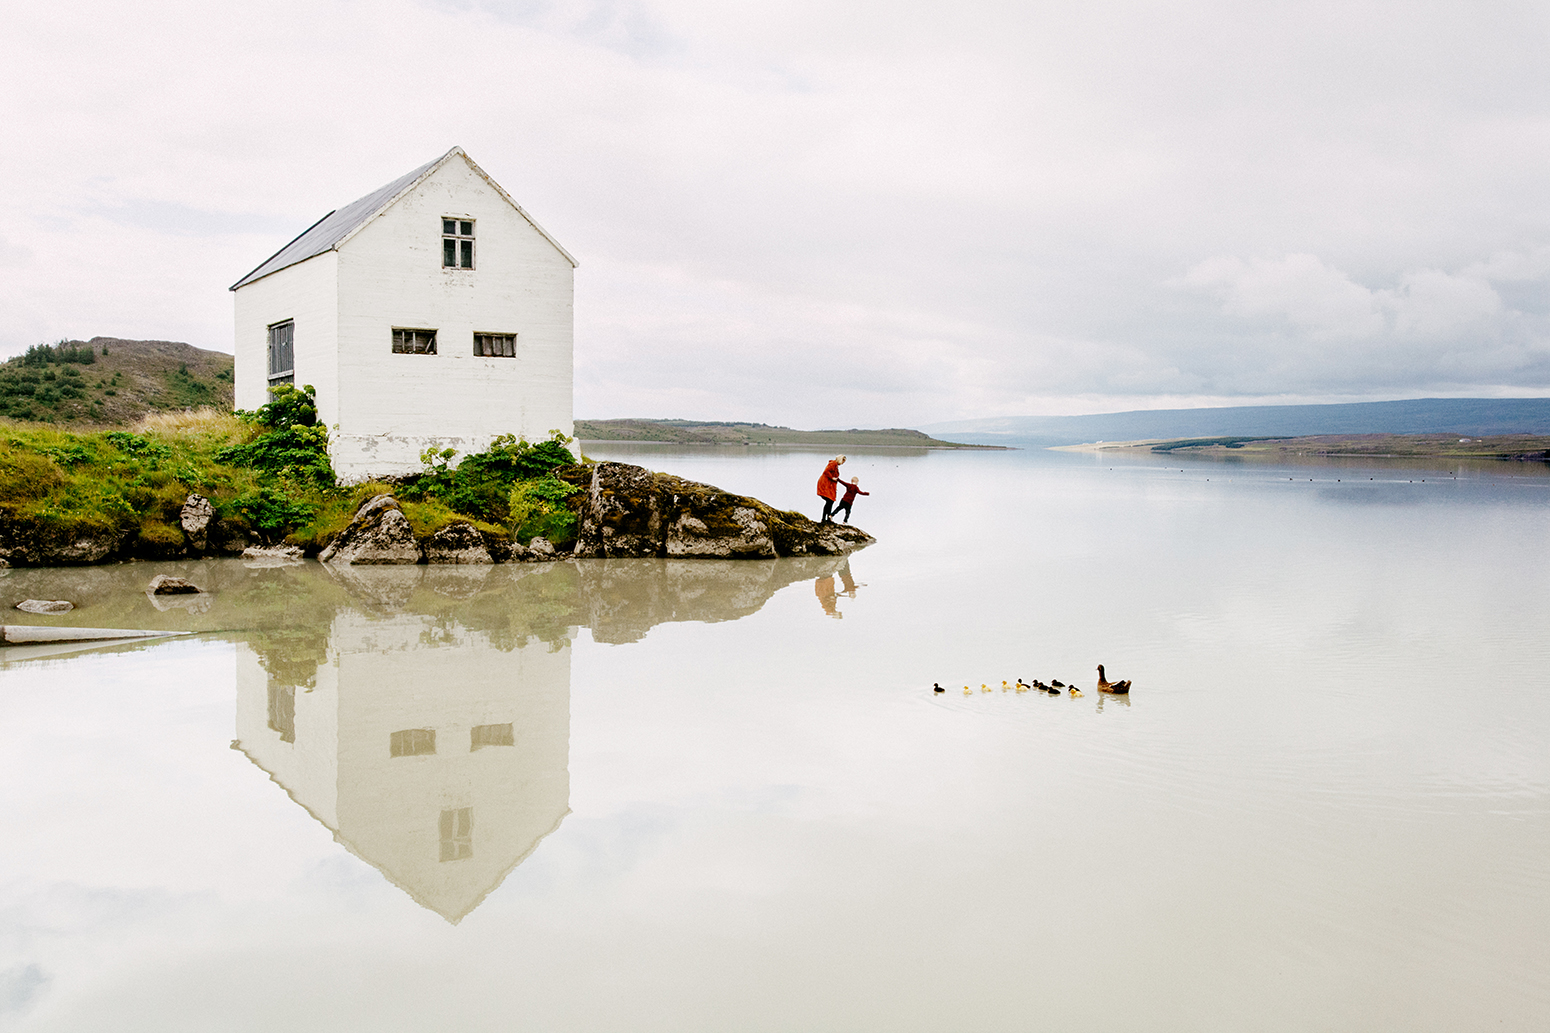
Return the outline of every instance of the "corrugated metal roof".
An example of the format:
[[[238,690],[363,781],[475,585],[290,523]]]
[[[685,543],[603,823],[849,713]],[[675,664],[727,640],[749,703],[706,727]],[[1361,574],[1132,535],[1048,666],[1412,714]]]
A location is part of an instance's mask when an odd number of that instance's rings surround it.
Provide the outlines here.
[[[316,256],[334,247],[380,211],[421,176],[454,152],[456,149],[424,165],[342,208],[329,213],[232,286],[234,290],[263,277]]]

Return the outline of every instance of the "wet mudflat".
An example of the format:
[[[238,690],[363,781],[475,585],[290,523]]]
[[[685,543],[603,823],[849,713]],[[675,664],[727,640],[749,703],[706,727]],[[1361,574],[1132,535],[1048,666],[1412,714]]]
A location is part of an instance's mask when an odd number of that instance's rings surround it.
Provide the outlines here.
[[[1550,1007],[1550,870],[1550,569],[1550,478],[1524,465],[1238,464],[1065,454],[877,452],[850,456],[866,490],[854,516],[880,543],[843,560],[712,563],[611,560],[473,569],[253,567],[231,560],[5,573],[0,601],[71,598],[78,608],[57,618],[7,612],[4,622],[198,631],[182,639],[0,660],[0,1027],[30,1030],[515,1029],[565,1030],[1324,1029],[1533,1029]],[[588,445],[589,455],[643,463],[808,512],[823,456],[807,451]],[[212,591],[174,606],[143,591],[154,573],[182,574]],[[1076,682],[1083,698],[1001,690],[1018,678]],[[1093,692],[1097,663],[1136,684],[1128,701]]]

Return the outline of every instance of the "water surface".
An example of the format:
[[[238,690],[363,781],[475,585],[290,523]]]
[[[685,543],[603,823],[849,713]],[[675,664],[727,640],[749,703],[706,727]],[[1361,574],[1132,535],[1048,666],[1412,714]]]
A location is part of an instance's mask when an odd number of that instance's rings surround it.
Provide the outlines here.
[[[873,450],[845,464],[867,490],[854,515],[880,542],[846,560],[723,562],[599,561],[475,570],[256,568],[233,561],[6,572],[0,599],[72,598],[81,608],[61,620],[17,615],[9,621],[197,630],[181,639],[6,662],[0,672],[0,1026],[19,1029],[1070,1030],[1537,1029],[1550,1005],[1542,958],[1550,944],[1550,705],[1546,701],[1550,477],[1520,464],[1244,464],[1028,452],[911,454]],[[797,450],[588,445],[589,455],[637,462],[807,510],[824,455]],[[213,591],[189,607],[158,608],[143,587],[162,572],[186,574]],[[1017,676],[1082,684],[1082,699],[1000,690]],[[1128,701],[1092,692],[1097,662],[1136,683]]]

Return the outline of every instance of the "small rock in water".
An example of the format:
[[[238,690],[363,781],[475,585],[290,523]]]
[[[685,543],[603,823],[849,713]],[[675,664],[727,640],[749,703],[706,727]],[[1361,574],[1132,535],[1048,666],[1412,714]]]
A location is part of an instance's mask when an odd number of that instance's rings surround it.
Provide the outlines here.
[[[275,546],[248,546],[240,553],[245,566],[278,566],[300,564],[304,558],[304,552],[300,547],[288,545],[279,545]]]
[[[15,609],[25,612],[36,614],[59,614],[69,612],[75,608],[72,602],[64,600],[41,600],[29,599],[16,604]]]
[[[192,594],[203,593],[202,589],[190,581],[179,577],[166,575],[158,575],[150,581],[147,589],[148,593],[161,595],[174,594]]]
[[[553,545],[546,539],[542,537],[535,537],[529,542],[528,549],[530,558],[536,560],[553,560],[556,556],[556,551]]]

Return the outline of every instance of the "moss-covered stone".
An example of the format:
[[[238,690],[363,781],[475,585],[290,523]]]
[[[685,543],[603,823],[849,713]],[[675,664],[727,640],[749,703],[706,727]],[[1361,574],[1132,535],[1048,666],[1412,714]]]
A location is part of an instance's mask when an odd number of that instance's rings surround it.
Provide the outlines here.
[[[584,494],[576,497],[575,508],[581,524],[575,551],[577,557],[645,557],[767,559],[779,556],[839,556],[876,540],[852,525],[819,524],[798,513],[777,510],[758,500],[726,492],[716,487],[622,463],[606,462],[592,466]],[[559,475],[571,484],[580,481],[575,468],[568,468]]]

